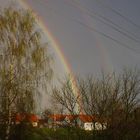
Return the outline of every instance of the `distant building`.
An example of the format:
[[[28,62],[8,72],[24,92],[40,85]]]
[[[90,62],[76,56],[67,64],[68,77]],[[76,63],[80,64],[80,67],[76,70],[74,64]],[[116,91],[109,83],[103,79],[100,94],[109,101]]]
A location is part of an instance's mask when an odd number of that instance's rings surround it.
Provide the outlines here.
[[[33,127],[37,127],[38,126],[39,118],[36,116],[38,115],[32,114],[18,113],[16,113],[14,119],[13,120],[15,124],[20,124],[21,122],[25,122],[31,124],[32,124]]]
[[[103,121],[104,120],[99,119],[99,117],[95,115],[87,115],[81,114],[83,115],[79,115],[78,120],[78,125],[85,130],[103,130],[107,128],[107,122]]]
[[[106,119],[98,117],[98,115],[91,115],[81,114],[77,115],[65,114],[52,114],[47,116],[47,118],[43,119],[39,118],[38,116],[34,114],[22,113],[14,113],[12,116],[12,125],[18,125],[22,123],[30,124],[34,127],[38,127],[42,128],[43,127],[54,128],[64,127],[78,127],[82,129],[91,131],[92,130],[102,130],[107,129],[107,123]],[[2,121],[0,121],[1,123],[2,125]]]
[[[107,121],[104,120],[106,119],[101,119],[101,118],[99,119],[97,115],[92,115],[94,116],[82,114],[80,115],[70,115],[66,114],[68,115],[58,114],[52,114],[54,115],[49,115],[47,121],[43,120],[40,120],[40,124],[42,124],[41,127],[43,126],[45,127],[54,128],[63,127],[72,126],[81,128],[85,130],[103,130],[107,128]],[[43,124],[44,122],[44,126]]]
[[[77,121],[78,115],[66,115],[65,119],[66,125],[75,126],[77,126]]]
[[[65,120],[64,120],[66,116],[67,115],[57,114],[51,114],[53,115],[49,115],[48,119],[49,117],[48,122],[49,129],[51,127],[57,128],[58,127],[62,127],[64,124]]]
[[[31,123],[33,127],[37,127],[38,125],[39,120],[37,116],[38,115],[32,114],[28,114],[27,117],[27,121]]]

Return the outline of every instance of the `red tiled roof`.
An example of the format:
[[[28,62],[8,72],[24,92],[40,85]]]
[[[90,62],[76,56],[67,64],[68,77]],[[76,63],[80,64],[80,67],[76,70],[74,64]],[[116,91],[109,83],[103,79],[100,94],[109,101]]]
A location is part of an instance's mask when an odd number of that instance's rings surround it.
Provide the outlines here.
[[[79,114],[79,119],[84,122],[90,122],[97,121],[97,119],[98,121],[97,116],[93,115],[89,115],[81,114],[80,116]]]
[[[30,122],[38,122],[39,119],[38,118],[35,114],[29,114],[27,118]]]
[[[94,121],[103,122],[107,119],[103,118],[98,117],[100,116],[94,115],[88,115],[84,114],[76,115],[70,115],[58,114],[55,114],[47,116],[52,119],[54,121],[60,122],[64,120],[65,118],[69,119],[70,123],[71,122],[75,119],[78,118],[83,122],[92,122]],[[26,119],[27,121],[32,122],[38,122],[39,120],[39,118],[34,114],[27,114],[17,113],[15,116],[15,120],[16,122],[20,122]]]
[[[72,121],[78,117],[78,115],[66,115],[67,119],[69,119],[69,121]]]
[[[15,116],[15,120],[16,122],[20,122],[24,120],[25,118],[25,114],[23,114],[17,113]]]
[[[30,122],[38,122],[38,117],[34,114],[27,114],[21,113],[17,113],[15,116],[15,120],[16,122],[20,122],[24,120],[26,120]]]
[[[63,121],[65,119],[66,115],[58,114],[53,114],[55,115],[50,115],[49,118],[53,119],[55,121]]]
[[[62,121],[66,118],[70,120],[68,121],[73,121],[74,119],[79,118],[81,121],[86,122],[101,121],[98,117],[99,116],[91,115],[82,114],[80,115],[70,115],[56,114],[52,114],[54,115],[49,115],[49,118],[53,119],[53,121]]]

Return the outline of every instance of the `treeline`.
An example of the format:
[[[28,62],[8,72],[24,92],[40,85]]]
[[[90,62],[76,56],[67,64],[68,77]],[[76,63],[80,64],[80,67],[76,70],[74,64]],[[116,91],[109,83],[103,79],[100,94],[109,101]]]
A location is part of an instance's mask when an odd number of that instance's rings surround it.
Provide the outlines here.
[[[77,87],[77,92],[75,95],[73,88],[73,82],[71,77],[67,77],[64,81],[61,81],[62,85],[61,88],[54,88],[52,98],[54,102],[58,108],[59,112],[64,113],[66,112],[70,114],[83,114],[93,115],[95,114],[105,122],[107,122],[107,128],[102,134],[109,140],[118,140],[123,139],[128,140],[135,139],[135,140],[140,138],[139,129],[140,131],[140,71],[137,69],[132,70],[124,69],[121,74],[117,74],[113,73],[108,75],[103,74],[101,78],[95,78],[91,76],[85,79],[79,78],[76,79]],[[94,117],[93,120],[94,123]]]

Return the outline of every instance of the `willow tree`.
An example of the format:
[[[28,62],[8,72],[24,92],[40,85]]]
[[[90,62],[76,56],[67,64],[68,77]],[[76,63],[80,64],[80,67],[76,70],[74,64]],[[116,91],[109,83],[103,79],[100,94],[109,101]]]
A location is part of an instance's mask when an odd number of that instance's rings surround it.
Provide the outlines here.
[[[0,135],[4,134],[5,139],[8,139],[8,136],[10,133],[11,120],[13,112],[27,112],[29,113],[35,110],[35,102],[38,97],[36,96],[40,94],[40,90],[46,89],[46,85],[52,74],[52,71],[50,63],[50,57],[48,51],[47,43],[43,43],[42,35],[40,30],[38,28],[35,18],[31,12],[27,10],[20,9],[16,9],[9,7],[3,10],[0,14],[0,110],[1,114],[0,116],[4,126],[3,131]]]

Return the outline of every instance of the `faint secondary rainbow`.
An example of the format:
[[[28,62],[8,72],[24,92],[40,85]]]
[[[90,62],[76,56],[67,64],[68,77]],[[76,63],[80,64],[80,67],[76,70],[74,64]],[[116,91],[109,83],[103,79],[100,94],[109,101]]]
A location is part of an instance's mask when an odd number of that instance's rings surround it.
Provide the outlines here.
[[[44,34],[48,37],[49,41],[50,43],[51,41],[51,45],[55,50],[60,59],[62,64],[63,64],[65,70],[69,75],[70,73],[72,87],[73,91],[73,94],[74,92],[75,96],[79,96],[79,90],[78,90],[76,82],[75,77],[71,69],[71,67],[66,58],[63,52],[60,48],[59,46],[60,46],[58,42],[53,36],[47,25],[41,17],[39,16],[38,15],[28,3],[23,0],[20,0],[19,3],[23,8],[30,9],[33,13],[33,15],[37,18],[36,21],[39,26],[42,30]],[[80,100],[78,104],[79,106],[80,108],[81,106]]]
[[[102,71],[104,72],[108,74],[108,73],[111,74],[112,74],[112,73],[114,70],[113,65],[110,58],[109,59],[109,54],[108,52],[103,46],[101,38],[96,37],[96,35],[94,31],[93,33],[90,29],[91,37],[94,32],[94,37],[96,41],[96,47],[97,47],[100,58],[101,66],[101,73]],[[74,7],[80,11],[83,18],[86,22],[86,24],[84,24],[92,28],[93,24],[92,26],[93,23],[91,24],[88,19],[89,19],[89,16],[86,15],[91,15],[92,19],[93,17],[89,10],[84,7],[79,1],[80,0],[68,1],[70,0],[65,0],[65,2],[69,3]],[[96,25],[95,23],[95,27],[96,29]]]

